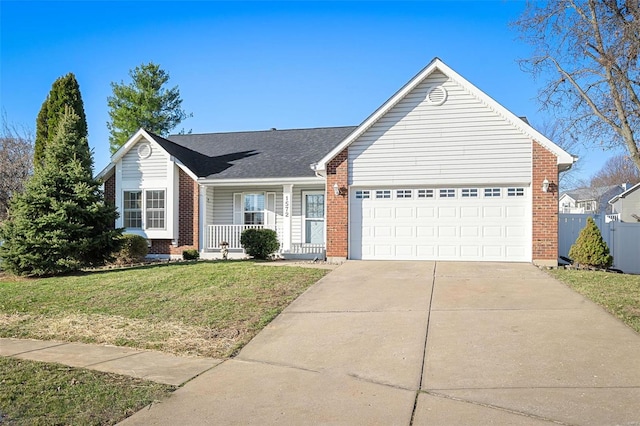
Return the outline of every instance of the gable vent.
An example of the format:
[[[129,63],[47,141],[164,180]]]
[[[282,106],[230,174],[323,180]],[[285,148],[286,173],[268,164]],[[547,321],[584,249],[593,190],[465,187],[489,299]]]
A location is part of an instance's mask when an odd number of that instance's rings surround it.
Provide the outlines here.
[[[429,89],[428,93],[426,98],[429,104],[437,106],[442,104],[446,101],[447,97],[447,93],[443,86],[436,86]]]

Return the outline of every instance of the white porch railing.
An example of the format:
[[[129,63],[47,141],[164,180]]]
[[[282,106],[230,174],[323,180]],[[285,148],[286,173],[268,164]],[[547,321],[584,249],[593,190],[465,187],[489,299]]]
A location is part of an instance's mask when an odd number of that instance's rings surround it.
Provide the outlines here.
[[[616,222],[618,222],[620,219],[620,215],[618,214],[606,214],[605,217],[605,223]]]
[[[247,229],[262,229],[266,227],[263,225],[208,225],[207,245],[207,249],[220,249],[220,243],[224,241],[229,244],[228,249],[242,249],[240,241],[242,232]]]
[[[265,228],[269,229],[270,227],[262,225],[208,225],[206,239],[207,250],[219,250],[221,241],[229,244],[228,249],[242,249],[240,241],[242,232],[247,229],[261,229]],[[325,249],[325,244],[295,243],[291,244],[290,250],[282,250],[283,244],[281,228],[276,229],[280,246],[279,253],[294,254],[323,254]]]

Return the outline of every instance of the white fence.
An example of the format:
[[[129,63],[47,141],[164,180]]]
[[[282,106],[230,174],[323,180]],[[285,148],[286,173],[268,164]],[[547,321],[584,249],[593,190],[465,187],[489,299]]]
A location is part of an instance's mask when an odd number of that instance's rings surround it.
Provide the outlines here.
[[[611,221],[607,222],[604,215],[574,214],[559,214],[559,255],[568,257],[569,250],[586,224],[587,217],[592,217],[599,228],[602,234],[604,240],[607,244],[613,257],[613,267],[621,270],[626,273],[640,274],[640,223],[628,223],[616,221]]]

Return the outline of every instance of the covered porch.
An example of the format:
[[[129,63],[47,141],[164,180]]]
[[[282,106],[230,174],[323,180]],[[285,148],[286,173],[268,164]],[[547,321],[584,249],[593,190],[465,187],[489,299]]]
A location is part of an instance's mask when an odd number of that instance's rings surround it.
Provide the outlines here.
[[[325,186],[322,180],[315,178],[310,182],[303,182],[298,184],[266,185],[253,184],[235,185],[225,185],[217,184],[200,186],[200,247],[201,257],[211,259],[221,258],[222,243],[228,243],[229,258],[244,258],[246,255],[241,245],[241,234],[248,229],[271,229],[277,232],[280,248],[276,255],[288,259],[325,259]]]

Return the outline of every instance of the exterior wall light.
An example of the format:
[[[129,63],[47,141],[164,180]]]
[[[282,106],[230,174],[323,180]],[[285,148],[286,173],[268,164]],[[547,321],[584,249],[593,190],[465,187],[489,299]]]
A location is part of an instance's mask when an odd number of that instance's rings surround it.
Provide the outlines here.
[[[345,187],[341,187],[336,183],[334,183],[333,188],[334,193],[337,197],[338,195],[345,196],[347,193],[347,188]]]
[[[549,191],[549,187],[550,185],[549,181],[545,178],[542,184],[542,192],[547,193]]]

